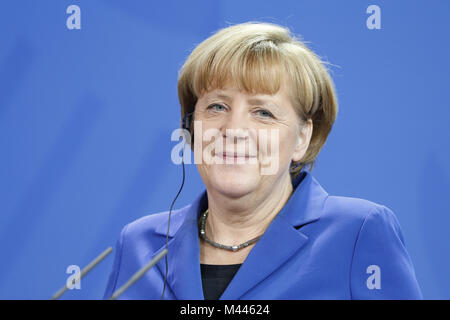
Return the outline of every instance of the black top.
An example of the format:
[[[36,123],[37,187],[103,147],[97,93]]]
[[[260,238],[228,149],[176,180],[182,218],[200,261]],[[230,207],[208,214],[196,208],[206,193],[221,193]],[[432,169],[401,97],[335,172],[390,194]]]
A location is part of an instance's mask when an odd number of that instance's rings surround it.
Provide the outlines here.
[[[242,264],[222,265],[215,265],[201,264],[201,271],[203,290],[205,300],[218,300],[227,287],[230,282],[241,265]]]

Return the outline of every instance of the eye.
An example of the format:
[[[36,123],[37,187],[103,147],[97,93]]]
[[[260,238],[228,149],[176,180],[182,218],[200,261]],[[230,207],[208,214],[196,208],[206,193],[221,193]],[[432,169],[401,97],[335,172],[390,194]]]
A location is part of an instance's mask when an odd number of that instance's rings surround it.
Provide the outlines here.
[[[259,109],[255,111],[257,115],[263,118],[274,118],[273,114],[269,111],[265,109]]]
[[[225,111],[226,109],[223,105],[219,104],[215,104],[217,103],[213,104],[212,104],[207,107],[207,110],[217,111],[218,112]]]

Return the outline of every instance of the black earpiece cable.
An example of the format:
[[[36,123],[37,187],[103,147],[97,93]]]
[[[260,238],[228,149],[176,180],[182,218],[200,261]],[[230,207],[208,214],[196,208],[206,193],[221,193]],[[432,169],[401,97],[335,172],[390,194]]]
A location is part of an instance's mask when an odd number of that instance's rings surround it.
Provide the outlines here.
[[[183,144],[182,153],[182,170],[183,174],[182,178],[182,182],[179,190],[171,205],[169,212],[168,223],[165,248],[167,251],[169,233],[170,229],[170,222],[171,214],[174,204],[181,192],[184,185],[185,180],[185,176],[184,155],[184,149],[186,145],[186,143]],[[165,256],[165,266],[166,264],[165,272],[163,290],[161,298],[163,301],[165,292],[167,279],[168,271],[168,264],[167,253]],[[185,128],[185,125],[183,125],[183,128]]]

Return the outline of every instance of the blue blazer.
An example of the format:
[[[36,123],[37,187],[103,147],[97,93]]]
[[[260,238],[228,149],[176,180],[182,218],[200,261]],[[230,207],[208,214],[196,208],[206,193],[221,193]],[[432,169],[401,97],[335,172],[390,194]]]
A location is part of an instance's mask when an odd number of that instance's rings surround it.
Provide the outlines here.
[[[272,221],[263,235],[253,248],[220,298],[224,300],[245,299],[291,300],[298,299],[421,299],[422,295],[415,274],[411,260],[408,254],[399,224],[393,212],[385,206],[363,199],[328,195],[308,170],[303,172],[293,181],[294,191],[284,207]],[[192,204],[172,212],[168,246],[168,272],[165,299],[199,300],[204,298],[201,279],[198,228],[198,216],[208,207],[206,189]],[[104,297],[108,298],[138,270],[164,249],[166,239],[168,211],[140,218],[124,227],[118,240],[113,267]],[[161,299],[165,270],[164,257],[136,283],[121,295],[119,299]]]

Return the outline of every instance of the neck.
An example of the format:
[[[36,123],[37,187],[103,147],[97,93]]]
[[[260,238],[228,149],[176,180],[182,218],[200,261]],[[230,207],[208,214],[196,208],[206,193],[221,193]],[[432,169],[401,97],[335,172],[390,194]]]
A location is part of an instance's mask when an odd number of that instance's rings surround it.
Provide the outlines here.
[[[230,198],[208,191],[208,206],[209,212],[206,224],[206,234],[208,238],[216,242],[227,245],[237,245],[261,235],[265,230],[273,219],[283,207],[292,193],[293,188],[289,172],[267,190],[259,190],[245,195],[239,198]]]

